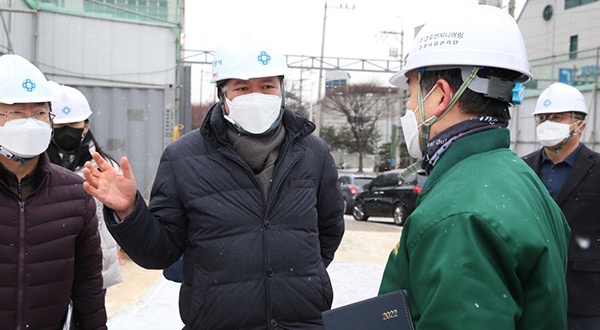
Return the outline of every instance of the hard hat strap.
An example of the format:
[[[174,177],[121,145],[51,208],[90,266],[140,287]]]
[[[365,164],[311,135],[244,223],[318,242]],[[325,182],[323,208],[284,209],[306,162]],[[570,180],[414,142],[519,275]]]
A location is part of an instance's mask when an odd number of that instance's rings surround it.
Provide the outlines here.
[[[470,74],[464,81],[457,91],[452,97],[447,108],[438,116],[435,115],[426,120],[425,119],[424,100],[421,88],[421,81],[422,75],[425,70],[423,69],[418,70],[418,85],[417,92],[420,117],[422,126],[421,127],[420,136],[419,134],[421,148],[424,150],[429,140],[430,127],[444,116],[451,109],[473,80],[476,77],[477,73],[481,67],[475,66],[472,69]]]
[[[421,87],[421,80],[424,69],[420,69],[418,72],[417,95],[418,103],[418,107],[421,125],[420,124],[421,129],[419,135],[420,143],[420,147],[423,152],[429,139],[430,127],[436,119],[435,115],[431,117],[426,120],[425,115],[424,102],[435,89],[436,86],[434,85],[424,98]]]
[[[467,78],[465,79],[463,83],[451,99],[447,109],[439,116],[439,120],[440,119],[451,109],[471,83],[476,77],[477,76],[477,72],[482,68],[478,66],[476,66],[472,68],[471,72]]]
[[[575,129],[571,131],[568,137],[562,141],[559,145],[551,147],[546,148],[558,154],[561,149],[568,143],[571,141],[577,131],[579,131],[583,126],[585,121],[579,120],[580,122],[579,126]],[[571,114],[573,117],[573,112]]]

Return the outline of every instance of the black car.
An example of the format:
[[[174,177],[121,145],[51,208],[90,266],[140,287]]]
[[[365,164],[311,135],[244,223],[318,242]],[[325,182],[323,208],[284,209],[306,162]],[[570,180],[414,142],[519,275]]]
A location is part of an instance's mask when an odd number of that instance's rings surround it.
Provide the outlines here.
[[[357,196],[354,203],[353,216],[356,220],[365,221],[371,216],[384,217],[393,217],[395,225],[403,225],[405,220],[415,208],[417,198],[427,177],[424,171],[420,170],[408,176],[405,180],[401,181],[400,174],[405,170],[399,169],[384,172],[380,174],[364,187],[364,191]]]
[[[361,192],[363,191],[363,186],[371,182],[375,176],[373,175],[358,173],[339,173],[338,183],[343,196],[344,204],[344,210],[345,214],[352,214],[352,209],[353,211],[355,197]]]

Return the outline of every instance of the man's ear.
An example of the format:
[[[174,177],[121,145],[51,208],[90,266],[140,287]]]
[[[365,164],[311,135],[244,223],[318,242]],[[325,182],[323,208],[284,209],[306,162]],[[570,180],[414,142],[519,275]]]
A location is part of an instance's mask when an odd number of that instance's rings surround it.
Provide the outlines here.
[[[436,83],[436,89],[440,91],[442,94],[439,101],[437,108],[434,115],[438,117],[442,115],[447,109],[453,96],[453,92],[448,82],[444,79],[439,79]]]

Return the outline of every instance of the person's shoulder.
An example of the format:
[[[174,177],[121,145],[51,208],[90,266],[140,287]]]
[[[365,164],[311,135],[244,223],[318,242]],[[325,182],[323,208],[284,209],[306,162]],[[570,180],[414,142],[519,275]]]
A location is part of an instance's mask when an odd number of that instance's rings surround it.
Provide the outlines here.
[[[286,129],[293,134],[298,134],[305,137],[312,135],[316,128],[315,124],[299,113],[294,111],[287,107],[286,107],[284,111],[282,122]]]
[[[538,149],[534,151],[521,157],[523,160],[527,161],[534,158],[539,156],[540,154],[542,149]]]
[[[205,143],[205,137],[201,134],[200,129],[195,129],[183,135],[178,139],[169,143],[166,147],[164,151],[162,159],[168,159],[172,161],[179,159],[184,159],[193,156],[206,153],[208,148]]]
[[[48,163],[47,166],[49,175],[59,181],[67,183],[81,183],[85,180],[78,174],[68,169],[53,163]]]
[[[192,144],[194,144],[202,140],[203,138],[199,128],[196,128],[187,133],[186,133],[176,140],[171,142],[167,145],[167,148],[175,149],[183,147]]]
[[[600,153],[590,148],[586,145],[582,143],[582,145],[581,152],[586,155],[589,155],[593,160],[597,162],[600,161]]]
[[[47,170],[48,180],[47,187],[50,189],[57,189],[62,192],[70,191],[75,194],[71,196],[80,196],[76,198],[79,198],[85,196],[90,196],[84,191],[83,186],[84,178],[78,173],[70,170],[59,165],[53,164],[51,163],[47,165]]]
[[[325,140],[317,136],[313,133],[305,136],[301,139],[300,138],[300,143],[313,150],[318,151],[324,153],[329,152],[330,148]]]

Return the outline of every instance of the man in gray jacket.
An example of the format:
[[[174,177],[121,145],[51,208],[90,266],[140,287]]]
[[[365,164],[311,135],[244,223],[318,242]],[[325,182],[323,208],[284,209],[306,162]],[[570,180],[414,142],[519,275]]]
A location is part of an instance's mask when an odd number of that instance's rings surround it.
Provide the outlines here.
[[[183,281],[180,294],[180,313],[186,329],[322,329],[321,312],[331,307],[333,292],[326,268],[332,260],[344,233],[343,202],[337,186],[337,170],[325,142],[312,134],[315,125],[284,106],[283,78],[287,70],[285,59],[270,47],[248,41],[217,49],[213,63],[213,80],[216,84],[220,102],[209,111],[201,128],[185,135],[168,146],[162,156],[153,187],[148,208],[137,190],[130,165],[126,158],[121,159],[122,175],[95,153],[99,170],[88,163],[84,169],[85,189],[109,207],[104,214],[110,231],[127,254],[142,267],[159,269],[168,267],[183,254]]]

